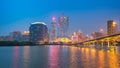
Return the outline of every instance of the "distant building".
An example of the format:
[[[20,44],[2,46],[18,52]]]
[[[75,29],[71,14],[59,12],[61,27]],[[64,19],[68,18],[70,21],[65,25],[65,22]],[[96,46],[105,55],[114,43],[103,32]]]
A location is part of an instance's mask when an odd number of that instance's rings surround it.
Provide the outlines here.
[[[84,41],[86,41],[90,40],[90,36],[89,35],[85,35],[83,38]]]
[[[21,36],[23,34],[19,31],[14,31],[10,33],[10,37],[12,38],[12,41],[21,41]]]
[[[107,20],[107,34],[109,35],[117,33],[117,23],[114,21],[113,20],[109,20],[108,22]]]
[[[93,32],[92,35],[93,39],[98,38],[103,36],[105,35],[101,32]]]
[[[9,36],[0,36],[0,41],[12,41],[12,38]]]
[[[22,33],[19,31],[15,31],[11,32],[8,36],[0,36],[0,41],[19,41],[17,42],[29,41],[29,31],[25,31]]]
[[[59,31],[60,37],[65,37],[67,33],[69,25],[69,17],[67,17],[63,15],[64,16],[59,17],[58,20]]]
[[[80,31],[76,32],[78,33],[78,42],[82,42],[83,40],[82,32],[78,32]]]
[[[83,41],[82,32],[78,31],[76,33],[75,31],[71,37],[72,42],[77,43],[82,42]]]
[[[35,22],[33,23],[32,23],[29,29],[30,33],[30,41],[37,44],[41,43],[48,42],[48,30],[47,25],[43,22]]]
[[[22,41],[29,41],[29,31],[25,31],[22,33],[21,40]]]
[[[50,34],[49,38],[50,36],[50,41],[54,41],[57,37],[57,25],[55,17],[53,17],[52,20],[50,29],[49,36]]]
[[[71,35],[71,39],[72,43],[77,43],[78,41],[78,37],[77,32],[74,32],[72,36]]]

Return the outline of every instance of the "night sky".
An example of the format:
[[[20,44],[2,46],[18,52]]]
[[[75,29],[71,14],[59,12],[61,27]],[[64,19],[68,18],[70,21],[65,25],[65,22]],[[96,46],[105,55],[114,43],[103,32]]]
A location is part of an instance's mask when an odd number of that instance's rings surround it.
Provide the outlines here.
[[[94,31],[99,31],[100,28],[106,29],[107,20],[115,20],[119,25],[120,23],[120,0],[0,0],[0,36],[3,35],[7,35],[10,33],[8,32],[17,31],[17,30],[20,31],[28,30],[30,25],[30,23],[38,21],[43,22],[45,22],[48,26],[49,29],[51,21],[52,16],[58,17],[62,15],[63,12],[64,14],[64,15],[69,17],[70,18],[70,22],[69,33],[71,33],[75,31],[80,30],[85,34],[90,34]]]

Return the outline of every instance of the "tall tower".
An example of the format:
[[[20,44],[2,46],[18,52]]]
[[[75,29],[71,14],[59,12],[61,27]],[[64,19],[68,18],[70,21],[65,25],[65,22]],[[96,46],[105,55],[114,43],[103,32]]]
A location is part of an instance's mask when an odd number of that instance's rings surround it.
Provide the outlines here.
[[[108,22],[107,20],[107,34],[109,35],[117,33],[117,23],[114,21],[113,20],[109,20]]]
[[[58,18],[58,25],[59,29],[60,37],[65,37],[67,33],[69,25],[69,17],[65,17],[64,14],[62,16]]]
[[[50,41],[54,41],[57,37],[57,31],[56,18],[54,17],[52,17],[52,19],[50,31]]]

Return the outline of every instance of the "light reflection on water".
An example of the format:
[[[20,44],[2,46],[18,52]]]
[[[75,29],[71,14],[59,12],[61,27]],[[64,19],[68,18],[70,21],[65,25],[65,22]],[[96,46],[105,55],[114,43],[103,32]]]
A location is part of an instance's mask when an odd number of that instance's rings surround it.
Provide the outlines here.
[[[54,47],[50,46],[49,49],[49,57],[48,58],[49,68],[59,68],[59,56],[58,58],[59,54],[59,46]]]
[[[23,53],[24,51],[23,55],[24,63],[24,65],[23,67],[25,68],[29,68],[29,66],[28,66],[30,62],[30,55],[29,54],[30,50],[30,46],[25,46],[24,49]]]
[[[119,68],[120,66],[120,47],[112,47],[108,50],[91,48],[83,48],[72,46],[57,46],[53,45],[55,46],[23,46],[7,47],[0,47],[0,55],[1,53],[0,60],[0,68]],[[8,66],[6,65],[9,64]]]
[[[14,47],[13,56],[13,68],[18,68],[19,56],[19,47],[17,46]]]

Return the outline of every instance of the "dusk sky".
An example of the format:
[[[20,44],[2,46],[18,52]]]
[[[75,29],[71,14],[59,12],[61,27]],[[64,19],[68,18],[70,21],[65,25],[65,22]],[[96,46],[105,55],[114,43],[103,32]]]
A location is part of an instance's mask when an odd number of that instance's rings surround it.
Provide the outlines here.
[[[69,17],[70,18],[70,22],[69,33],[71,33],[75,31],[80,30],[85,34],[90,34],[95,31],[99,31],[100,28],[106,29],[107,20],[115,20],[119,25],[120,23],[120,0],[0,0],[0,36],[3,35],[7,35],[10,33],[8,32],[17,31],[22,31],[27,30],[29,29],[30,23],[38,21],[43,22],[45,22],[48,26],[49,29],[51,21],[52,16],[55,16],[56,18],[62,15],[63,12],[64,14],[64,15]],[[119,29],[120,31],[120,28]]]

